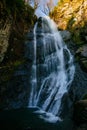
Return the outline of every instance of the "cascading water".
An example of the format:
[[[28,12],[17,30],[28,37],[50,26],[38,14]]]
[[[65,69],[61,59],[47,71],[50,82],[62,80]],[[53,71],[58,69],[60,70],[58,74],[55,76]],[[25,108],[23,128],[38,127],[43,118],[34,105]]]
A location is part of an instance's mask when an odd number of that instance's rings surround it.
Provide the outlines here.
[[[30,89],[31,87],[30,94],[29,103],[29,107],[39,107],[39,108],[47,113],[50,113],[55,116],[55,117],[59,115],[59,110],[61,105],[61,101],[64,94],[68,92],[68,88],[73,80],[74,74],[75,69],[73,63],[73,58],[70,52],[64,43],[59,33],[55,24],[50,18],[46,17],[47,18],[40,18],[39,22],[36,23],[34,29],[33,34],[34,32],[34,39],[33,43],[34,49],[34,55],[32,67],[31,72],[31,78],[30,85],[31,83]],[[39,29],[40,27],[41,29],[41,30]]]
[[[34,28],[34,58],[32,67],[32,71],[31,82],[31,91],[30,96],[29,105],[33,105],[31,106],[35,105],[35,98],[36,98],[34,94],[37,86],[37,79],[36,70],[37,72],[36,67],[36,49],[37,51],[36,44],[36,34],[37,22]]]

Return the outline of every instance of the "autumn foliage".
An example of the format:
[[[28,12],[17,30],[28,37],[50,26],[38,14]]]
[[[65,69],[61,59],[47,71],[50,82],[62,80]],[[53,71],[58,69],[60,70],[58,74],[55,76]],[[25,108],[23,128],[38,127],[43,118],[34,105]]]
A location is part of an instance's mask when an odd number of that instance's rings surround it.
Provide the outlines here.
[[[58,4],[50,14],[50,16],[57,24],[60,29],[66,29],[70,26],[69,25],[73,28],[76,27],[83,27],[87,21],[87,0],[60,0],[58,3]]]

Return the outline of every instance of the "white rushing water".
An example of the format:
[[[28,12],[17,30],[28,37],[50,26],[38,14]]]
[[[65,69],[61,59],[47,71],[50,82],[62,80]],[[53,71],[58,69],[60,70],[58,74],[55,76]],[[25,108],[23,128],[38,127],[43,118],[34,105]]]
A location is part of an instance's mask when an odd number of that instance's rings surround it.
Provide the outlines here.
[[[61,105],[61,101],[64,94],[68,92],[68,88],[70,85],[72,81],[74,76],[75,68],[73,64],[73,57],[70,52],[66,45],[64,43],[59,33],[55,24],[49,17],[45,17],[42,21],[42,34],[40,34],[44,37],[42,38],[43,44],[43,53],[42,51],[40,52],[44,58],[43,63],[37,63],[37,44],[37,39],[38,21],[35,25],[34,30],[34,59],[31,72],[31,88],[29,102],[29,107],[38,107],[41,109],[40,113],[44,111],[48,116],[44,117],[41,114],[40,117],[45,119],[46,121],[48,118],[48,122],[50,119],[52,122],[52,114],[53,116],[54,121],[60,119],[58,116],[59,110]],[[38,74],[42,65],[41,71],[42,69],[45,73],[45,76],[42,75],[43,79],[41,79],[41,82],[39,87],[38,79],[40,79],[40,76],[39,78]],[[45,33],[45,30],[44,21],[46,22],[47,26],[49,26],[50,32]],[[65,59],[64,51],[67,53],[68,57],[67,62]],[[48,39],[53,39],[53,43],[51,40]],[[67,68],[66,66],[67,64]],[[48,117],[49,115],[49,119]]]
[[[36,70],[37,72],[36,65],[36,54],[37,56],[36,52],[37,50],[36,43],[37,45],[36,40],[36,34],[37,24],[36,22],[34,29],[33,34],[34,32],[34,59],[32,67],[32,73],[31,80],[31,84],[32,88],[31,86],[30,100],[29,99],[30,103],[28,104],[32,104],[32,107],[35,103],[34,102],[36,97],[35,96],[34,94],[33,96],[35,89],[36,91],[37,83],[37,79]]]
[[[37,17],[44,17],[48,15],[49,15],[50,9],[51,11],[54,7],[55,6],[57,5],[58,1],[59,0],[30,0],[30,3],[29,3],[33,8],[35,6],[35,2],[39,3],[37,5],[37,7],[35,13]]]

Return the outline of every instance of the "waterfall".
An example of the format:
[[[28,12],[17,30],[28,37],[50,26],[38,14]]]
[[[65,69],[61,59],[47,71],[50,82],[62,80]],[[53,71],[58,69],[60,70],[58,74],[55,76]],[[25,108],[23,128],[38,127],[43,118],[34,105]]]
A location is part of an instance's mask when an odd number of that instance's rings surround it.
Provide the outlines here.
[[[32,103],[32,107],[35,103],[35,98],[36,98],[34,94],[37,86],[37,79],[36,70],[37,72],[36,67],[36,49],[37,51],[36,44],[36,35],[37,23],[36,24],[34,28],[34,33],[33,31],[34,35],[34,58],[32,66],[31,70],[32,68],[31,74],[32,72],[31,81],[31,87],[32,85],[31,90],[29,103],[31,105]]]
[[[30,89],[29,106],[30,107],[39,107],[39,108],[47,113],[50,113],[54,115],[55,116],[59,116],[59,110],[61,106],[61,102],[64,94],[68,92],[68,88],[69,88],[74,76],[75,68],[73,64],[73,57],[70,52],[66,45],[64,44],[63,40],[60,35],[60,34],[57,29],[56,25],[50,18],[46,17],[44,18],[39,18],[38,22],[35,25],[33,32],[34,36],[33,45],[33,61],[31,71]]]

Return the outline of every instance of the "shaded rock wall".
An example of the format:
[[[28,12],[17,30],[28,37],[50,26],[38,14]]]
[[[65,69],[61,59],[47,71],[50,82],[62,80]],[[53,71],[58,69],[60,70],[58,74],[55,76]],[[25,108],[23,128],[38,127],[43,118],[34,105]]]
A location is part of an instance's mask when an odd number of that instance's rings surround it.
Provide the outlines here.
[[[3,60],[9,44],[9,39],[11,27],[11,23],[12,22],[8,21],[5,26],[4,28],[0,29],[0,62],[2,62],[2,60]]]

